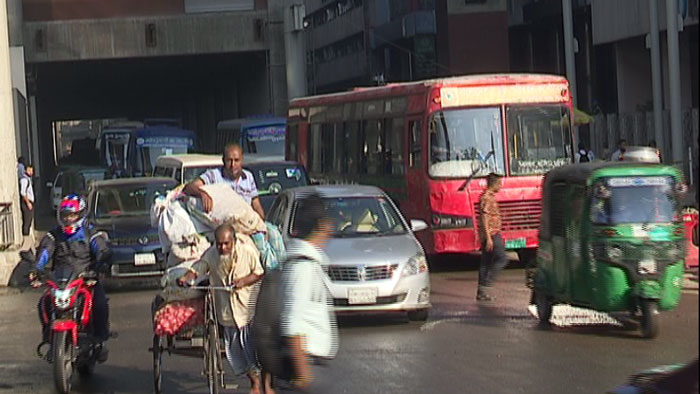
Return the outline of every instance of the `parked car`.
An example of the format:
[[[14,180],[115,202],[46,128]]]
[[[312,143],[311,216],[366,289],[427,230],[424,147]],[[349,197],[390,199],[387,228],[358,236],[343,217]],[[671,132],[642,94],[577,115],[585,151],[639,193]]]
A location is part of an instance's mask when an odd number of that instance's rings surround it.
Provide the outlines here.
[[[73,193],[83,195],[87,195],[89,184],[94,181],[99,181],[109,178],[108,169],[101,167],[67,166],[60,168],[53,182],[47,182],[46,186],[51,188],[51,198],[52,208],[56,210],[62,199],[66,195]]]
[[[357,185],[325,185],[283,189],[272,205],[267,220],[279,227],[285,239],[295,238],[296,200],[305,193],[318,192],[323,198],[329,214],[333,221],[335,230],[325,250],[331,263],[323,267],[326,274],[325,280],[332,296],[336,312],[368,312],[373,311],[406,312],[411,320],[426,320],[430,306],[430,285],[427,261],[423,249],[412,232],[427,229],[427,224],[420,220],[406,221],[389,197],[378,187]]]
[[[162,176],[172,178],[182,184],[187,183],[195,179],[209,169],[223,166],[221,155],[203,154],[178,154],[157,157],[153,172],[153,176]]]
[[[257,186],[261,204],[265,213],[269,212],[269,209],[279,193],[286,189],[309,185],[308,177],[304,168],[301,164],[291,161],[277,161],[253,160],[249,161],[246,157],[244,167],[253,174]]]
[[[151,228],[149,215],[151,204],[158,195],[165,195],[167,191],[177,186],[177,182],[171,178],[157,177],[140,177],[98,181],[91,185],[88,197],[88,223],[92,224],[96,230],[106,232],[113,252],[111,271],[111,278],[139,278],[160,276],[164,273],[166,264],[160,245],[157,228]]]

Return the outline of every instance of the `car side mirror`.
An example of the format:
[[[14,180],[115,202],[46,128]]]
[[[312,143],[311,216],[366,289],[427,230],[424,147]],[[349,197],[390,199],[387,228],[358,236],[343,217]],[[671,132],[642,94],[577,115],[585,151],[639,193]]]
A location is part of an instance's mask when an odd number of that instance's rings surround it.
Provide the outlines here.
[[[48,188],[52,188],[53,186],[53,182],[49,181],[47,182],[46,183],[46,187]]]
[[[411,227],[412,231],[416,232],[424,230],[428,228],[427,223],[422,220],[416,219],[411,219],[410,222]]]

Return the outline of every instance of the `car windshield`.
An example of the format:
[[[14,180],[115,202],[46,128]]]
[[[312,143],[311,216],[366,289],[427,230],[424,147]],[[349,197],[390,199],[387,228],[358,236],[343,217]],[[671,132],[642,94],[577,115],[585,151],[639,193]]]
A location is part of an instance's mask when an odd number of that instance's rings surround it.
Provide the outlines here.
[[[668,223],[674,221],[676,214],[676,201],[673,191],[673,179],[669,177],[619,177],[615,178],[608,178],[605,183],[596,185],[598,189],[602,188],[603,192],[594,193],[590,212],[591,220],[594,224],[612,225],[630,223]]]
[[[308,185],[308,181],[303,167],[295,165],[275,164],[255,164],[248,167],[248,169],[254,176],[256,184],[259,194],[278,194],[285,189]]]
[[[193,180],[197,178],[202,174],[208,170],[214,168],[220,167],[220,165],[213,165],[211,166],[186,167],[184,170],[184,177],[183,182],[188,183]]]
[[[563,105],[547,105],[545,106],[508,106],[506,109],[510,171],[512,175],[527,175],[542,174],[556,167],[572,162],[570,116],[568,108]]]
[[[159,185],[110,187],[100,189],[97,194],[96,199],[96,208],[95,213],[97,218],[105,218],[117,216],[131,216],[148,215],[152,203],[157,195],[166,195],[168,186],[164,184]]]
[[[370,235],[392,235],[405,234],[407,230],[400,218],[399,214],[385,197],[356,197],[346,198],[338,197],[336,198],[324,198],[324,205],[333,224],[334,232],[332,236],[336,238],[353,237],[360,237]],[[290,235],[295,236],[296,220],[293,218]]]
[[[429,174],[434,177],[457,177],[484,176],[491,172],[504,173],[504,159],[502,135],[501,117],[499,108],[492,107],[451,110],[438,112],[432,115],[429,125],[430,145],[430,161]]]

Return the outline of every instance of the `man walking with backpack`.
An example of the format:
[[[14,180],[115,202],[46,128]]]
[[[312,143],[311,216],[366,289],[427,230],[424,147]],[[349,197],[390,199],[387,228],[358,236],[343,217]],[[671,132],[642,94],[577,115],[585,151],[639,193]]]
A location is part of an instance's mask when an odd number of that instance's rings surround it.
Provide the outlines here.
[[[575,162],[577,163],[581,163],[592,162],[594,159],[594,155],[592,151],[586,149],[584,143],[580,142],[578,146],[578,150],[575,157]]]
[[[329,387],[322,387],[323,383],[317,379],[318,371],[314,365],[314,359],[329,359],[336,355],[338,347],[338,337],[335,317],[331,304],[332,299],[325,284],[322,264],[328,264],[328,258],[323,250],[330,237],[332,224],[327,216],[323,200],[317,193],[298,198],[294,227],[296,237],[287,244],[287,257],[281,272],[270,272],[263,282],[260,292],[254,325],[258,356],[263,368],[281,379],[291,381],[293,388],[312,393],[325,393]]]

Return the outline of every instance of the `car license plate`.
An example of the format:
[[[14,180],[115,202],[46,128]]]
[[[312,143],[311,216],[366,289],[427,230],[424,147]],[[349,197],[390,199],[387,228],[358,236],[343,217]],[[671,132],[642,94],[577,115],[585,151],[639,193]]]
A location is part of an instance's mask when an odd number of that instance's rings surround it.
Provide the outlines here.
[[[525,248],[526,246],[526,238],[515,238],[517,239],[506,240],[506,249],[518,249]]]
[[[151,253],[143,253],[139,254],[135,254],[134,257],[134,266],[155,265],[156,263],[156,259],[155,254]]]
[[[348,304],[352,305],[365,304],[375,304],[377,296],[377,288],[359,288],[357,289],[348,289]]]
[[[638,265],[638,273],[643,274],[655,274],[657,271],[657,263],[653,260],[641,260]]]

